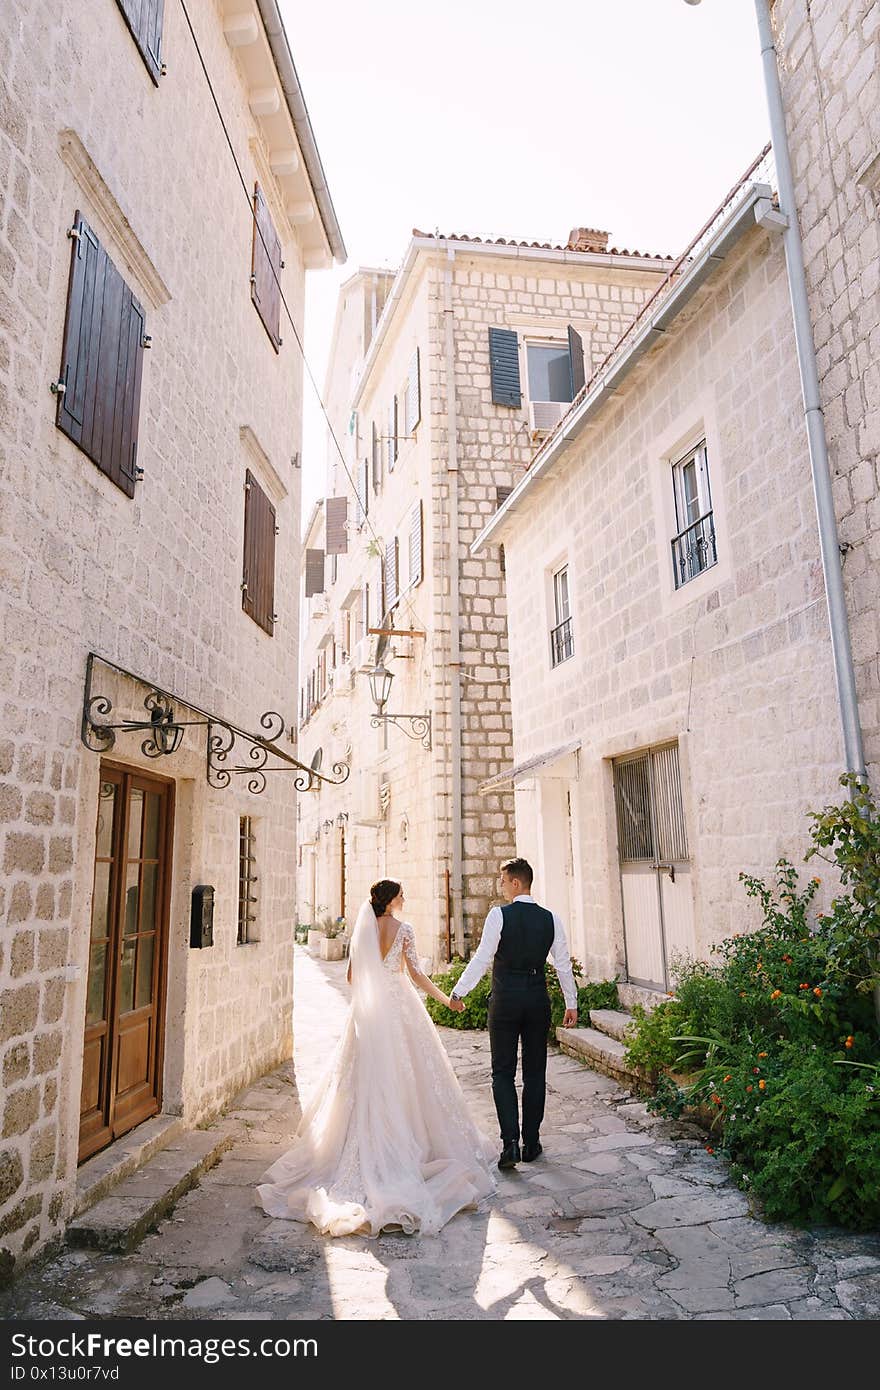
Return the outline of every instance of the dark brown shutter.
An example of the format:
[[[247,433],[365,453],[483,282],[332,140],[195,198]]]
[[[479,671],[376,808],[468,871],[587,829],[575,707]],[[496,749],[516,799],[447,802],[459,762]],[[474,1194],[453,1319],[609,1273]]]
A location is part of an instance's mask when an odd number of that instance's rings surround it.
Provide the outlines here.
[[[374,491],[378,491],[381,486],[381,469],[382,465],[379,432],[374,420],[371,427],[372,432],[371,443],[372,465],[372,484]]]
[[[570,324],[567,329],[570,365],[570,372],[572,401],[585,384],[585,370],[583,344],[581,337]]]
[[[242,591],[242,605],[244,610],[259,626],[272,636],[275,621],[274,604],[275,546],[276,523],[274,506],[251,472],[247,469],[245,487],[244,555]]]
[[[390,611],[397,602],[399,592],[398,587],[398,544],[396,536],[386,547],[385,554],[385,598],[386,610]]]
[[[333,555],[346,554],[348,550],[347,539],[347,522],[348,500],[346,496],[325,499],[325,516],[326,554]]]
[[[307,549],[305,553],[306,568],[305,573],[305,597],[310,597],[314,595],[324,593],[325,554],[323,549]]]
[[[512,486],[504,485],[496,485],[496,509],[501,507],[514,490]]]
[[[419,584],[423,577],[423,520],[422,505],[421,500],[412,507],[410,518],[409,541],[409,570],[408,581],[410,586]]]
[[[154,83],[158,86],[162,67],[161,51],[164,10],[164,0],[116,0]]]
[[[65,389],[59,394],[56,424],[129,498],[134,496],[145,325],[144,312],[87,223],[77,211],[72,230],[72,252],[60,379]]]
[[[252,299],[274,347],[277,353],[281,343],[280,330],[280,291],[281,245],[269,212],[265,197],[257,182],[254,194],[254,221],[252,251],[251,290]]]

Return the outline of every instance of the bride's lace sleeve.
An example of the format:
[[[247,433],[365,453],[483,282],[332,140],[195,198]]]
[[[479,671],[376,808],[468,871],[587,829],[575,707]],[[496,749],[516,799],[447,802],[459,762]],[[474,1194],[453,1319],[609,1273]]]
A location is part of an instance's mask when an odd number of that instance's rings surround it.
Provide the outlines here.
[[[403,951],[407,962],[411,968],[421,973],[421,964],[417,954],[416,947],[415,934],[413,928],[408,924],[406,924],[402,933]]]

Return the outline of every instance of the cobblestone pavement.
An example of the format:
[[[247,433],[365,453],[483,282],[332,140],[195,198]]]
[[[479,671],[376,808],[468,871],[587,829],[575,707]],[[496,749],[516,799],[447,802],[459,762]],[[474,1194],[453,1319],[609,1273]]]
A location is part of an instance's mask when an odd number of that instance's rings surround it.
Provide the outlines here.
[[[269,1219],[255,1204],[254,1188],[269,1163],[287,1146],[299,1111],[299,1093],[308,1094],[342,1025],[347,1004],[344,965],[320,963],[296,948],[296,1060],[249,1088],[232,1107],[243,1126],[243,1137],[178,1205],[171,1217],[127,1256],[70,1249],[23,1272],[0,1308],[6,1318],[138,1316],[159,1319],[780,1319],[868,1319],[880,1317],[880,1236],[853,1235],[830,1229],[808,1232],[762,1223],[750,1215],[747,1200],[728,1180],[724,1163],[705,1153],[705,1136],[688,1124],[658,1121],[615,1082],[554,1051],[549,1063],[544,1158],[500,1177],[498,1191],[475,1211],[458,1214],[437,1237],[320,1238],[301,1225]],[[496,1132],[489,1082],[487,1037],[444,1029],[442,1035],[475,1114],[490,1134]]]

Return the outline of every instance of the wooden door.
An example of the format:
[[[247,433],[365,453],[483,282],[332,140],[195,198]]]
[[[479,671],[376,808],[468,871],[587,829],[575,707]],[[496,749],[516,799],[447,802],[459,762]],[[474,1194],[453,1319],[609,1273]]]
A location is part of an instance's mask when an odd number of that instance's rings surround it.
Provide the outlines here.
[[[164,1031],[164,1007],[173,807],[173,783],[110,764],[102,764],[98,808],[81,1098],[80,1162],[160,1109]]]

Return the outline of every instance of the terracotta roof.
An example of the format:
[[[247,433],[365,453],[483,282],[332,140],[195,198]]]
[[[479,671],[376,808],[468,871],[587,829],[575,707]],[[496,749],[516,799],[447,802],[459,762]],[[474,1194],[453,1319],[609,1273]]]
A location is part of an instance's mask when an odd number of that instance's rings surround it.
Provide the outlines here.
[[[570,251],[586,254],[607,254],[641,258],[671,260],[676,259],[671,254],[651,253],[623,248],[573,245],[571,241],[567,244],[560,244],[522,241],[511,238],[484,238],[465,234],[432,232],[426,232],[414,227],[411,232],[414,237],[429,238],[495,246],[508,246],[529,249],[544,249],[556,251]]]

